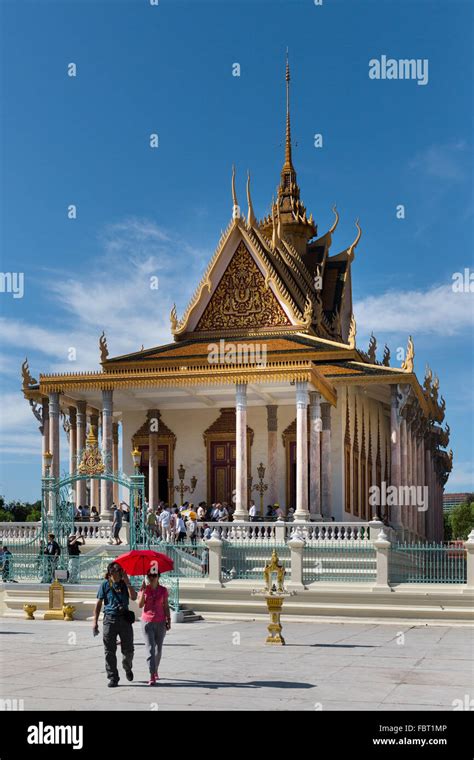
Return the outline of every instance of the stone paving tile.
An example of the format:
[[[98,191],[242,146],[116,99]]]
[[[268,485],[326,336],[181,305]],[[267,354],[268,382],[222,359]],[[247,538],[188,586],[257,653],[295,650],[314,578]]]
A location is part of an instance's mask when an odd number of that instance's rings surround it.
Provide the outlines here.
[[[55,621],[37,621],[31,641],[31,623],[3,619],[0,624],[2,651],[0,655],[1,696],[25,699],[25,709],[44,709],[99,710],[104,708],[149,711],[154,703],[162,710],[192,707],[208,710],[315,710],[320,702],[325,710],[441,709],[452,706],[452,699],[465,697],[472,668],[472,629],[464,628],[338,623],[289,623],[283,628],[288,647],[265,647],[266,621],[205,622],[176,627],[166,636],[160,682],[156,688],[148,688],[144,646],[139,627],[135,626],[134,683],[127,683],[120,666],[120,648],[118,654],[121,683],[118,689],[108,690],[104,665],[102,638],[92,638],[90,623],[74,622],[65,626]],[[399,632],[405,633],[405,645],[396,644]],[[235,632],[240,633],[240,645],[232,643]]]
[[[438,685],[414,684],[399,684],[390,694],[389,701],[392,703],[418,703],[418,709],[425,709],[426,706],[435,705],[442,705],[446,707],[452,708],[453,699],[464,699],[466,691],[465,687],[461,686],[445,685],[441,687]]]

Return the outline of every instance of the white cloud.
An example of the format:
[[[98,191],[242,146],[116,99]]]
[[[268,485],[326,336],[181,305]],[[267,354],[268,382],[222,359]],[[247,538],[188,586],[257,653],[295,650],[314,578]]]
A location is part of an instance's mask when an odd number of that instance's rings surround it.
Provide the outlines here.
[[[417,172],[421,172],[436,179],[456,181],[464,179],[467,175],[466,167],[468,166],[469,162],[467,155],[469,149],[465,141],[460,140],[449,144],[439,145],[432,145],[423,151],[416,155],[414,159],[409,163],[409,168]]]
[[[49,272],[45,295],[48,300],[48,328],[26,321],[3,318],[0,323],[3,344],[29,355],[31,371],[35,376],[35,363],[40,365],[43,372],[99,369],[99,335],[105,330],[110,356],[136,351],[144,344],[145,348],[171,341],[169,315],[174,298],[178,298],[178,309],[183,309],[194,288],[209,257],[209,252],[195,250],[179,239],[146,220],[132,219],[106,228],[102,236],[103,254],[79,273]],[[69,359],[71,347],[76,350],[76,362]],[[152,277],[158,278],[158,288],[152,288]],[[186,253],[186,262],[183,266],[182,253]]]
[[[123,222],[107,227],[101,236],[101,253],[91,265],[90,259],[79,272],[48,270],[48,280],[41,284],[45,300],[43,308],[35,311],[43,315],[40,324],[33,320],[0,318],[0,341],[6,353],[0,354],[0,372],[2,376],[4,393],[0,410],[0,448],[3,463],[8,455],[15,457],[40,456],[41,438],[38,428],[39,424],[19,389],[21,382],[21,363],[27,354],[32,375],[39,379],[39,372],[69,372],[100,369],[99,335],[105,330],[110,356],[139,350],[143,342],[145,348],[171,341],[169,315],[174,297],[179,310],[184,308],[210,256],[210,251],[199,251],[147,219],[128,219]],[[151,276],[158,277],[158,290],[150,288]],[[76,350],[76,361],[69,361],[70,348]]]
[[[393,334],[402,333],[415,335],[434,334],[445,337],[452,336],[474,327],[474,294],[453,292],[451,284],[447,285],[433,286],[426,290],[398,291],[388,291],[382,294],[365,298],[354,305],[358,334],[367,335],[373,330]]]

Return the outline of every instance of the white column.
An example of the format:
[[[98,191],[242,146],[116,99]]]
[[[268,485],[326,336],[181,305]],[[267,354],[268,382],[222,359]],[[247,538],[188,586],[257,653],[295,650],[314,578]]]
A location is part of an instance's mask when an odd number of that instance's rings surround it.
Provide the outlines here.
[[[311,519],[318,521],[323,520],[321,508],[321,433],[322,429],[321,408],[321,395],[317,392],[310,392],[310,452],[309,456],[310,462],[310,487],[309,496],[310,502],[309,506]]]
[[[398,385],[392,385],[391,388],[391,478],[391,485],[396,486],[398,489],[401,484],[401,458],[400,435],[400,421],[398,409]],[[397,530],[401,530],[401,512],[399,504],[391,507],[390,512],[392,526]]]
[[[94,478],[90,480],[90,507],[95,506],[98,512],[100,513],[100,499],[99,495],[100,489],[100,480]],[[91,414],[89,421],[91,431],[98,443],[99,437],[99,414]]]
[[[321,404],[322,431],[321,436],[321,469],[322,513],[326,519],[332,517],[332,476],[331,453],[331,405],[325,402]]]
[[[400,424],[400,449],[401,471],[401,485],[405,487],[408,483],[408,470],[407,465],[408,461],[407,442],[407,426],[406,419],[402,417]],[[408,516],[409,508],[405,504],[400,508],[401,518],[401,523],[406,534],[409,527],[409,520]]]
[[[59,393],[54,392],[49,394],[49,407],[50,429],[50,440],[51,452],[53,456],[51,473],[54,478],[59,478],[60,470],[60,416]]]
[[[236,386],[236,507],[234,515],[234,520],[248,520],[247,490],[248,488],[247,449],[247,385],[244,383],[237,383]]]
[[[273,504],[278,501],[277,474],[277,426],[278,428],[277,415],[278,407],[275,405],[267,405],[267,434],[268,438],[267,459],[268,489],[268,503]]]
[[[158,488],[159,484],[158,473],[158,433],[150,430],[149,435],[149,472],[148,483],[149,487],[148,500],[149,506],[155,509],[158,507],[159,499],[159,495]]]
[[[117,476],[119,469],[119,427],[118,423],[113,423],[112,427],[113,443],[112,466],[114,475]],[[118,504],[119,500],[119,484],[114,482],[113,485],[113,502]]]
[[[432,530],[431,526],[432,522],[431,517],[433,509],[433,493],[432,482],[431,459],[431,453],[429,448],[425,448],[425,481],[428,488],[428,509],[425,514],[425,528],[426,538],[429,542],[433,540]]]
[[[76,456],[77,452],[77,440],[76,417],[77,414],[76,407],[70,405],[69,410],[69,473],[72,477],[76,474],[77,464],[77,460]],[[74,495],[74,501],[75,499],[75,493]]]
[[[421,437],[419,446],[420,448],[420,482],[423,487],[427,486],[426,485],[425,448],[424,437]],[[426,527],[427,521],[426,516],[427,512],[425,511],[419,513],[420,517],[419,518],[420,534],[422,538],[426,538]],[[429,503],[429,488],[427,494],[428,505]]]
[[[112,430],[113,418],[113,390],[102,390],[102,453],[104,458],[105,468],[105,474],[112,473],[112,460],[113,438]],[[112,518],[113,486],[112,481],[101,480],[101,518],[109,520]]]
[[[308,464],[307,409],[309,402],[309,395],[306,381],[296,381],[296,403],[297,407],[296,426],[296,511],[294,516],[295,522],[305,522],[309,520],[308,499]]]
[[[86,429],[87,425],[86,408],[87,406],[86,401],[78,401],[77,404],[76,423],[77,429],[77,455],[81,457],[86,446]],[[77,481],[76,494],[76,506],[85,506],[87,497],[87,482],[85,479]]]
[[[46,474],[46,470],[45,465],[44,454],[50,450],[50,433],[49,410],[49,400],[47,397],[43,397],[42,402],[42,423],[41,427],[42,439],[42,472],[43,478]]]

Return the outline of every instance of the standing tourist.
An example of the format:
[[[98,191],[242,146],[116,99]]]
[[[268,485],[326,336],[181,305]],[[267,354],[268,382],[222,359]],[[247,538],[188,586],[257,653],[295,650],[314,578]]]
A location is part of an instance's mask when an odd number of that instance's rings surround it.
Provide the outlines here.
[[[186,536],[186,528],[184,520],[181,514],[176,515],[177,519],[176,528],[177,539],[177,543],[185,542],[183,541]]]
[[[61,548],[55,539],[55,533],[48,533],[48,542],[44,551],[46,566],[46,582],[51,582],[54,577],[54,572],[58,564],[61,552]]]
[[[148,666],[150,675],[148,685],[153,687],[159,679],[158,668],[161,660],[163,643],[166,633],[171,627],[170,611],[168,601],[168,590],[159,584],[159,573],[154,573],[150,571],[147,575],[148,585],[144,581],[138,595],[138,607],[144,609],[141,616],[143,636],[145,640]]]
[[[67,549],[69,558],[68,562],[69,580],[72,583],[77,583],[79,571],[80,544],[85,545],[85,540],[84,536],[71,533],[68,538],[67,543]]]
[[[133,612],[129,611],[129,600],[137,599],[137,592],[133,589],[127,574],[118,563],[112,562],[108,566],[105,578],[98,590],[96,604],[93,617],[93,633],[95,637],[99,632],[98,621],[102,605],[104,603],[103,638],[107,678],[109,687],[118,687],[119,679],[116,653],[118,636],[120,639],[123,667],[128,681],[133,681],[133,673],[132,669],[134,649],[132,620]]]
[[[171,542],[170,527],[170,514],[168,508],[163,508],[163,509],[159,517],[159,521],[161,536],[164,542]]]
[[[122,540],[120,538],[120,531],[122,527],[123,515],[122,505],[116,506],[118,505],[112,504],[113,510],[112,536],[112,540],[108,543],[114,543],[115,540],[115,545],[119,545],[122,544]]]
[[[251,500],[250,508],[249,509],[249,513],[250,521],[253,522],[257,521],[258,513],[254,500]]]

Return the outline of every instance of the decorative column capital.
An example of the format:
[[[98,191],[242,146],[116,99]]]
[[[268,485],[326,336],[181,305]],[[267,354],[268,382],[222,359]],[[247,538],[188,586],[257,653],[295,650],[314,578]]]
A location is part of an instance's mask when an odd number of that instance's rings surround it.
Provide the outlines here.
[[[79,415],[84,415],[86,414],[87,406],[87,402],[82,400],[78,401],[77,400],[76,409],[76,414]]]
[[[59,392],[51,392],[49,395],[49,404],[50,410],[56,413],[58,413],[59,398]]]
[[[69,427],[70,429],[74,429],[76,428],[77,420],[77,411],[75,406],[69,406],[68,408],[69,420]]]
[[[111,413],[113,406],[113,390],[103,390],[102,393],[103,413]]]
[[[393,411],[395,412],[397,424],[399,425],[402,419],[403,413],[410,395],[411,386],[407,384],[399,384],[395,385],[391,385],[391,406]]]
[[[247,383],[236,383],[236,407],[242,409],[242,410],[246,409],[247,405]]]
[[[318,392],[309,392],[310,404],[310,417],[312,421],[316,420],[321,417],[321,394]]]
[[[296,381],[296,398],[297,408],[302,408],[306,409],[309,403],[308,385],[307,381]]]
[[[277,417],[278,405],[266,405],[267,413],[267,432],[276,432],[278,425]]]

